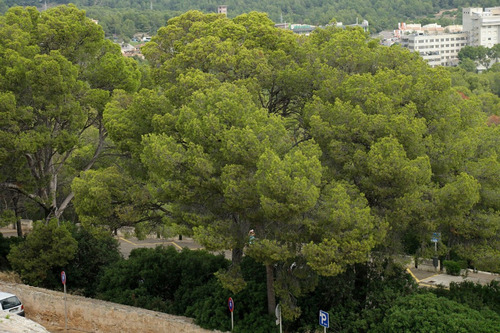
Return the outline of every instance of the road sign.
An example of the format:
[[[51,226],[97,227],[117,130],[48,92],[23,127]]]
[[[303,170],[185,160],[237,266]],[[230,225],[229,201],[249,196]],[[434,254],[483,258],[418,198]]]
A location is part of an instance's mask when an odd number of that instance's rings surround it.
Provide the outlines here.
[[[228,303],[228,307],[231,314],[231,331],[233,331],[234,327],[234,316],[233,318],[234,303],[233,299],[230,297],[229,296]]]
[[[441,237],[441,233],[435,232],[434,232],[431,238],[431,242],[438,243]]]
[[[326,328],[329,328],[329,315],[327,312],[320,310],[319,315],[319,322],[320,326],[322,326]]]
[[[62,271],[61,274],[61,280],[64,288],[64,298],[65,316],[65,328],[67,331],[67,323],[68,319],[67,312],[67,305],[66,288],[66,275],[64,271]]]

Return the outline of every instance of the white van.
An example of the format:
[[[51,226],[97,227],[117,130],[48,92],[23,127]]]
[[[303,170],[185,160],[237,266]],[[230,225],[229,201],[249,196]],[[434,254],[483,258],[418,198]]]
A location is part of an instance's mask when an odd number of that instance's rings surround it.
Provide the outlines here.
[[[21,316],[25,316],[24,307],[24,306],[21,302],[18,297],[12,294],[3,292],[0,292],[0,309],[6,312],[19,315]]]

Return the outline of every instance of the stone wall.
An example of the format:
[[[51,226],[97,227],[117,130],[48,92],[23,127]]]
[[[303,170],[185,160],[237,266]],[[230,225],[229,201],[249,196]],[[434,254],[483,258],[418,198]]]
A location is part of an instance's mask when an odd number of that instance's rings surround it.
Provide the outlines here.
[[[88,332],[103,332],[107,333],[130,332],[152,333],[163,332],[188,333],[198,333],[213,332],[199,327],[193,324],[191,319],[142,309],[68,294],[67,299],[68,328]],[[65,327],[65,318],[64,293],[12,283],[0,281],[0,290],[12,293],[18,296],[24,304],[27,317],[45,326]]]

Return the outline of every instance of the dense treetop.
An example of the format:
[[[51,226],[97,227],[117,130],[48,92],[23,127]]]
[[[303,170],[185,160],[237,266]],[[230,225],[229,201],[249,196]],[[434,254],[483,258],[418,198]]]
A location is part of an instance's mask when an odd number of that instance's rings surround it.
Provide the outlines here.
[[[232,250],[232,265],[217,275],[224,286],[236,292],[246,287],[241,268],[243,254],[266,266],[269,312],[273,312],[277,296],[287,319],[297,318],[302,313],[295,300],[315,287],[319,276],[335,276],[374,255],[410,254],[423,257],[434,255],[431,233],[440,232],[438,256],[462,259],[481,269],[499,271],[500,237],[500,154],[498,117],[499,96],[494,94],[496,66],[484,77],[473,76],[462,69],[431,68],[416,54],[397,46],[385,48],[359,28],[324,28],[304,37],[277,28],[265,13],[251,12],[234,17],[190,11],[169,20],[143,48],[148,70],[120,56],[118,49],[105,39],[102,30],[74,6],[63,6],[39,13],[33,8],[14,7],[0,19],[0,59],[1,137],[0,164],[3,202],[17,220],[23,214],[48,220],[70,218],[64,212],[71,202],[82,225],[115,230],[121,226],[135,226],[139,237],[153,231],[165,235],[175,232],[192,236],[208,250]],[[39,212],[28,205],[33,202],[41,208]],[[248,238],[252,228],[257,237]]]
[[[135,62],[122,56],[118,46],[105,39],[102,28],[87,18],[84,12],[73,6],[62,6],[40,13],[33,7],[26,8],[14,7],[0,18],[0,97],[2,101],[0,109],[0,136],[2,144],[0,151],[0,187],[9,193],[6,205],[18,213],[24,210],[24,199],[41,208],[42,216],[35,214],[34,219],[43,218],[47,220],[60,217],[73,198],[73,193],[65,186],[82,170],[88,170],[95,164],[105,145],[106,132],[102,122],[102,112],[112,92],[117,87],[132,92],[139,87],[140,73]]]

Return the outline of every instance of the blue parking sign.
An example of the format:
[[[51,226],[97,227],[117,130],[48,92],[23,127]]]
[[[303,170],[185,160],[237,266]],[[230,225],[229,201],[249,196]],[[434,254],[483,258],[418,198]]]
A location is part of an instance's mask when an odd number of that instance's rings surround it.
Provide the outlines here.
[[[326,328],[329,328],[329,315],[327,312],[320,310],[319,315],[319,322],[320,326],[322,326]]]

